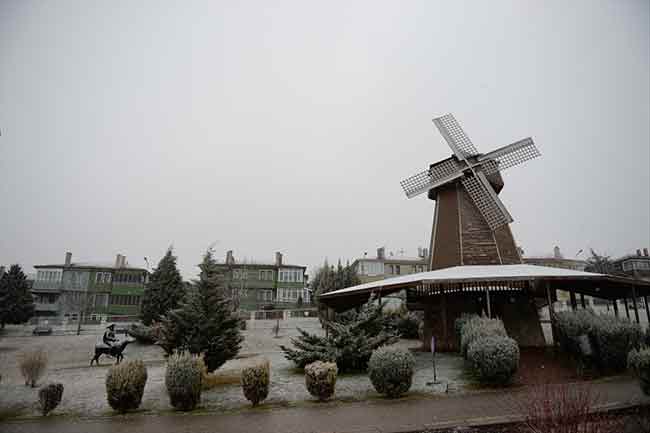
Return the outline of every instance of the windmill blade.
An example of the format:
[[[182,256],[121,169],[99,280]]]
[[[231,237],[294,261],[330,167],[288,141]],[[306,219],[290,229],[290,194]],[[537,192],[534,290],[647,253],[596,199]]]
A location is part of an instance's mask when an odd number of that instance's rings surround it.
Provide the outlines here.
[[[400,183],[408,198],[411,198],[450,181],[458,178],[463,175],[462,171],[458,162],[452,159],[448,159],[430,167],[429,169],[401,181]]]
[[[464,160],[468,157],[473,156],[479,153],[471,141],[460,126],[452,114],[447,114],[432,120],[454,153],[460,160]]]
[[[533,142],[532,138],[528,137],[488,153],[479,157],[478,161],[481,166],[482,171],[485,175],[489,175],[501,170],[509,168],[538,157],[541,155]]]
[[[489,227],[492,231],[513,221],[511,216],[487,180],[483,173],[479,172],[474,176],[467,176],[460,181],[464,187],[484,218]]]

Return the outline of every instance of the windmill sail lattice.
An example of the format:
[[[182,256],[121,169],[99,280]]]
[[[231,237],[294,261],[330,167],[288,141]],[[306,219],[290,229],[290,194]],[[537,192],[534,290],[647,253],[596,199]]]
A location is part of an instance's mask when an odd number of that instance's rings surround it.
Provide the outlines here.
[[[446,242],[437,225],[441,221],[456,221],[455,226],[445,228],[449,233],[458,232],[458,239],[454,240],[460,252],[453,253],[460,259],[451,259],[450,263],[462,262],[466,251],[480,244],[485,251],[474,254],[481,260],[492,260],[493,255],[498,257],[498,263],[504,263],[502,250],[517,250],[509,230],[501,230],[514,220],[497,195],[503,185],[499,172],[541,155],[530,137],[518,141],[485,154],[480,154],[468,136],[450,113],[432,120],[453,152],[452,157],[431,165],[428,169],[401,181],[401,186],[409,199],[424,193],[444,204],[437,207],[431,246],[432,262],[436,235]],[[481,230],[472,211],[479,216],[487,230],[493,233],[489,239]],[[471,202],[476,211],[466,207],[464,202]],[[487,250],[490,243],[494,244],[494,252]],[[455,199],[450,196],[452,189]],[[439,194],[446,195],[440,200]],[[519,254],[515,252],[516,257],[520,260]],[[471,244],[468,239],[474,239]]]

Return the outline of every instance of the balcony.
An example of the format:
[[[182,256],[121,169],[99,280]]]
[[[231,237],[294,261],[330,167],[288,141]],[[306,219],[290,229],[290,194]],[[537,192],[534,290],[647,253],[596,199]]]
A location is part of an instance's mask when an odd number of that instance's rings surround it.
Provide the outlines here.
[[[34,281],[32,289],[33,292],[44,292],[57,293],[61,291],[62,287],[62,283],[53,281]]]
[[[52,303],[42,303],[36,302],[34,303],[35,307],[35,311],[40,312],[55,312],[55,313],[59,311],[60,306],[58,302]]]

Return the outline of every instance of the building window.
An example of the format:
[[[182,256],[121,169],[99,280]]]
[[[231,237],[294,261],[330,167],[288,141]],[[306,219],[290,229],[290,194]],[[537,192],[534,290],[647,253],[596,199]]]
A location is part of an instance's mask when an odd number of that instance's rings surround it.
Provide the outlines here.
[[[398,275],[400,275],[401,271],[400,269],[400,265],[395,265],[395,273]]]

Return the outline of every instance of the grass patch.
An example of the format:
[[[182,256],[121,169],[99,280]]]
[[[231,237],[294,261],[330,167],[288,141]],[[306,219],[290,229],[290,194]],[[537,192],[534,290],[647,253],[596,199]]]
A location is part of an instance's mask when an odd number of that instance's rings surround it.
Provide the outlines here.
[[[218,371],[212,373],[208,373],[203,376],[202,390],[209,390],[219,386],[228,385],[239,385],[241,381],[241,370],[230,370]]]
[[[27,407],[17,404],[13,404],[7,407],[0,407],[0,421],[4,421],[21,416],[27,409]]]

